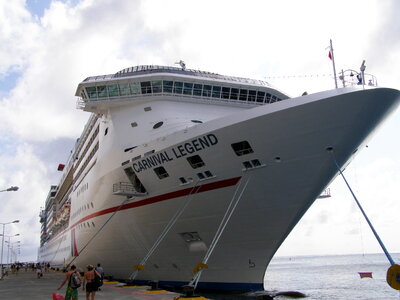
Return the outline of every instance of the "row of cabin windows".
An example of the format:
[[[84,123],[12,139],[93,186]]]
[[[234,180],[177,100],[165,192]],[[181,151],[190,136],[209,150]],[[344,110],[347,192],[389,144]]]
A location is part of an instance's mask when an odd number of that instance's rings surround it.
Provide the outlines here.
[[[264,103],[270,103],[282,100],[282,99],[265,91],[228,87],[218,86],[196,83],[162,80],[150,81],[116,84],[99,86],[86,87],[87,96],[91,99],[134,95],[153,94],[158,94],[162,93],[171,94],[193,96],[209,98],[225,99]]]
[[[254,152],[248,141],[242,141],[237,143],[231,144],[232,148],[237,156],[240,156],[252,153]],[[193,155],[195,156],[188,157],[187,160],[193,169],[196,169],[205,166],[205,163],[199,155]],[[161,166],[153,169],[156,174],[159,178],[159,179],[163,179],[169,177],[169,175],[165,168]],[[251,165],[247,162],[243,163],[246,169],[259,166],[262,164],[257,159],[251,161]],[[203,173],[197,173],[198,178],[201,179],[209,178],[214,176],[210,171],[206,171]],[[180,178],[181,183],[186,183],[184,176]]]
[[[124,169],[126,174],[133,185],[134,189],[139,192],[145,193],[146,191],[145,187],[142,184],[134,171],[131,167],[129,167]],[[240,156],[252,153],[254,152],[250,145],[248,141],[242,141],[237,143],[231,144],[232,148],[237,156]],[[196,169],[205,166],[205,163],[199,155],[195,155],[187,158],[187,160],[193,169]],[[167,170],[162,166],[153,169],[155,173],[159,179],[163,179],[169,177]],[[208,178],[215,177],[211,171],[207,170],[207,171],[197,173],[198,180],[202,180]],[[251,162],[254,168],[262,164],[257,160],[252,160]],[[182,184],[186,184],[188,180],[184,177],[180,177],[179,179]],[[244,165],[246,169],[251,167],[245,161]],[[154,153],[153,149],[150,153]]]

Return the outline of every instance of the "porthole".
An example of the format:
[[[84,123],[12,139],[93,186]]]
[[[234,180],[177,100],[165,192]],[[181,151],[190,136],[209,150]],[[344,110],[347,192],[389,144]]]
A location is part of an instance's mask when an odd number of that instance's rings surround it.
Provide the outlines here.
[[[137,122],[132,122],[131,125],[131,127],[137,127],[138,126]]]
[[[196,123],[204,123],[202,121],[198,120],[191,120],[191,122]]]
[[[162,121],[158,122],[153,126],[153,129],[156,129],[162,126],[164,122]]]

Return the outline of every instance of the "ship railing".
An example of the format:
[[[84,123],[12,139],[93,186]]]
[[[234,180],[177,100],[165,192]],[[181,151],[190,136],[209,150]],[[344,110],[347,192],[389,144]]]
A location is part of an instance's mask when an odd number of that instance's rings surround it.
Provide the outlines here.
[[[351,69],[349,69],[344,71],[342,70],[339,75],[339,79],[342,83],[343,87],[359,85],[364,85],[377,87],[378,85],[377,79],[374,75],[366,73],[356,72],[358,71]]]
[[[148,193],[138,192],[136,189],[133,184],[126,182],[119,182],[113,184],[113,194],[116,195],[129,196],[127,197],[138,196],[143,196],[147,194]]]
[[[331,197],[330,188],[326,188],[318,197],[318,199],[328,198]]]

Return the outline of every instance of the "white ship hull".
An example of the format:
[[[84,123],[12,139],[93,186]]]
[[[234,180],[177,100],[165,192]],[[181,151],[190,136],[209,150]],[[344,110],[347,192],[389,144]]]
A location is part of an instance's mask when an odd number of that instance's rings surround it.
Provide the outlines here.
[[[139,281],[158,281],[162,284],[179,285],[188,283],[192,279],[194,266],[203,260],[205,252],[211,243],[232,199],[242,195],[201,276],[198,287],[225,290],[262,290],[265,270],[276,251],[313,202],[338,173],[333,162],[331,148],[340,166],[345,166],[374,130],[398,105],[398,90],[379,89],[343,89],[319,93],[244,110],[230,111],[226,115],[192,127],[180,129],[161,137],[156,137],[142,146],[149,150],[156,149],[152,155],[164,154],[164,161],[154,163],[168,169],[170,177],[154,182],[154,171],[140,163],[141,159],[132,161],[138,148],[125,152],[114,150],[122,145],[130,145],[123,140],[129,134],[123,130],[117,133],[122,115],[129,113],[129,106],[109,111],[108,122],[100,123],[100,137],[107,126],[115,138],[103,147],[81,184],[87,183],[87,189],[81,192],[87,204],[83,207],[73,195],[71,205],[72,216],[68,227],[43,245],[38,260],[61,266],[71,262],[78,266],[101,263],[108,274],[119,279],[127,279],[141,262],[169,222],[184,203],[190,202],[135,279]],[[113,194],[113,183],[128,181],[124,169],[128,166],[134,168],[149,194],[130,198]],[[248,140],[254,152],[243,156],[237,156],[230,145],[241,140]],[[198,169],[189,168],[186,158],[192,151],[201,155],[206,165]],[[183,233],[196,233],[201,240],[196,243],[185,241]],[[210,171],[212,176],[199,180],[197,173]],[[164,103],[150,100],[153,111]],[[209,141],[208,146],[193,142],[202,138]],[[184,184],[178,181],[182,177],[188,181]],[[244,161],[250,162],[250,167],[246,169]]]

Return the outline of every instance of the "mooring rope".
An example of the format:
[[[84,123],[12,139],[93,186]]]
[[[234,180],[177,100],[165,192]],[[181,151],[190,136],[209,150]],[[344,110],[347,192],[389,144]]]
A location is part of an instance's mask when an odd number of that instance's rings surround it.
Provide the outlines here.
[[[204,257],[202,263],[197,265],[200,266],[192,279],[189,284],[189,286],[193,286],[195,290],[196,288],[202,272],[207,267],[207,263],[219,240],[235,209],[245,190],[248,184],[250,178],[249,176],[245,184],[236,200],[235,200],[237,192],[239,191],[240,183],[238,186],[230,202],[223,218],[211,243],[211,244]]]
[[[394,265],[395,263],[379,236],[366,214],[357,198],[346,179],[338,164],[332,149],[330,151],[332,155],[332,159],[337,169],[342,177],[353,197],[356,203],[363,215],[371,229],[381,247],[385,254],[391,265]]]
[[[136,277],[138,274],[140,270],[144,270],[144,266],[149,258],[154,252],[167,234],[174,225],[188,205],[191,201],[192,199],[192,195],[196,193],[196,192],[202,187],[197,185],[199,181],[198,180],[191,190],[187,197],[183,202],[180,207],[174,215],[170,220],[169,222],[148,252],[145,257],[141,260],[140,264],[135,267],[135,271],[130,275],[129,280],[133,281]]]
[[[82,255],[82,253],[92,241],[101,231],[109,222],[115,215],[123,206],[127,201],[132,200],[132,198],[126,198],[121,204],[111,215],[107,220],[99,229],[89,240],[85,245],[79,252],[79,255],[74,257],[67,265],[68,266],[70,266],[81,253]]]

